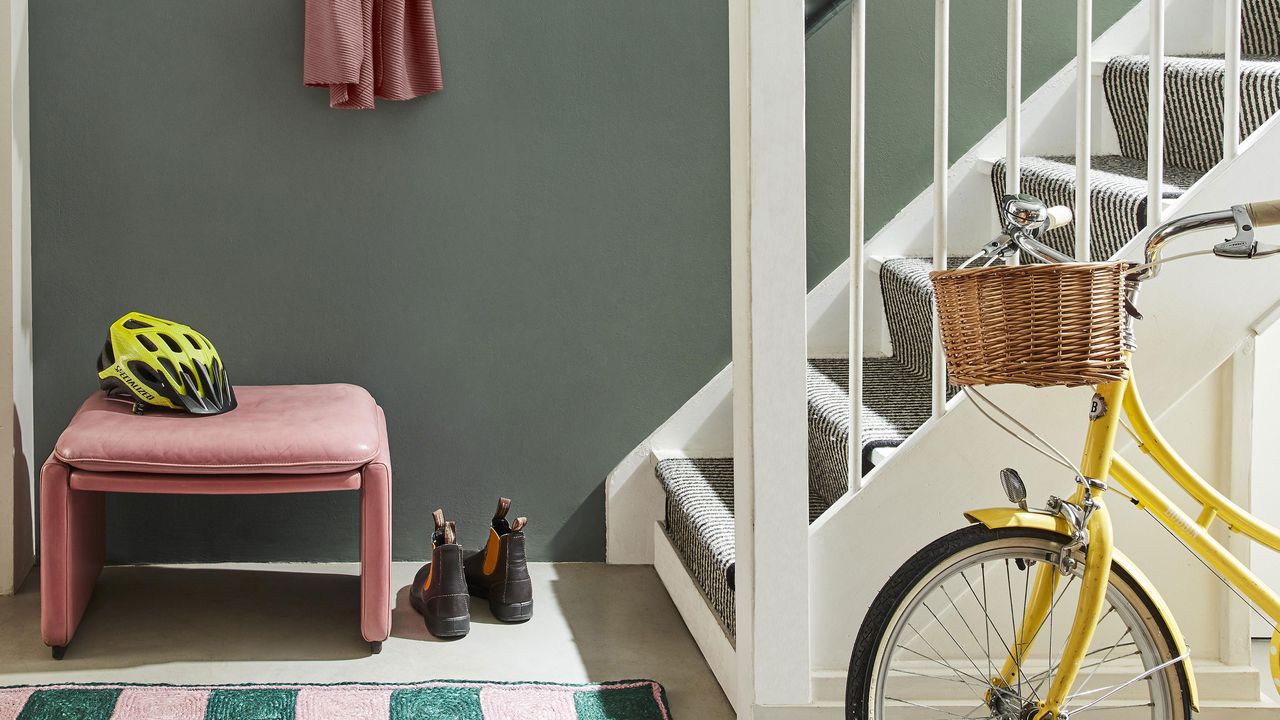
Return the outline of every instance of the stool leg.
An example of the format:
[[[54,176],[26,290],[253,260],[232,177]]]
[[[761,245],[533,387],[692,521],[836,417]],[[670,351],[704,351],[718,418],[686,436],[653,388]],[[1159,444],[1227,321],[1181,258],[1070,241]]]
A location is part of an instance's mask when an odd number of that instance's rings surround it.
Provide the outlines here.
[[[73,637],[89,601],[105,560],[105,499],[102,493],[76,491],[69,486],[70,467],[51,459],[41,469],[41,628],[43,642],[54,649],[54,657],[61,655]]]
[[[371,650],[376,653],[381,650],[381,644],[390,635],[392,594],[391,585],[391,535],[390,470],[387,465],[375,462],[368,465],[362,470],[361,506],[361,628],[364,639],[371,643]]]

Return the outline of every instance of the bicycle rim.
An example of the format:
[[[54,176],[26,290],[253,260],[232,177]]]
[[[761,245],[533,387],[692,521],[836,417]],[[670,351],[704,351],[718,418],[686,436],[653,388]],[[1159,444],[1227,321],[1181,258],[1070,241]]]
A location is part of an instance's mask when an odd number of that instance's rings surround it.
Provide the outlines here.
[[[1057,560],[1060,540],[1023,536],[994,538],[965,547],[944,558],[907,592],[886,626],[873,667],[868,699],[876,720],[913,720],[930,717],[945,720],[1026,720],[1043,699],[1056,672],[1075,608],[1081,568],[1059,577],[1047,618],[1040,624],[1033,647],[1006,688],[992,682],[1011,653],[1018,624],[1025,617],[1037,567]],[[1148,718],[1160,720],[1182,716],[1183,698],[1174,696],[1176,669],[1171,668],[1140,676],[1170,659],[1160,626],[1125,578],[1113,573],[1100,622],[1064,708],[1068,715],[1095,715],[1101,720]]]

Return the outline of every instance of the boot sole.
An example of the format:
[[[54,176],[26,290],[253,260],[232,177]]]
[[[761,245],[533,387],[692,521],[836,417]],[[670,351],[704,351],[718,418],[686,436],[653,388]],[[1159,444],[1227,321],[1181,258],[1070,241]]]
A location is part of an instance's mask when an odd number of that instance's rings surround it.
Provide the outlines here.
[[[418,598],[411,594],[410,598],[411,606],[419,615],[423,616],[425,626],[429,633],[435,637],[443,639],[449,639],[463,637],[469,633],[470,620],[469,616],[461,616],[454,618],[430,618]]]
[[[494,616],[499,620],[505,623],[522,623],[531,619],[533,611],[533,600],[521,603],[500,603],[490,599],[490,609]]]
[[[461,616],[453,618],[435,618],[424,616],[424,622],[429,633],[435,637],[443,639],[459,638],[468,634],[470,626],[470,616]]]
[[[533,600],[519,603],[503,603],[498,601],[490,596],[487,587],[468,583],[468,591],[470,595],[483,599],[488,599],[492,614],[501,622],[514,624],[528,621],[532,617],[533,607]]]

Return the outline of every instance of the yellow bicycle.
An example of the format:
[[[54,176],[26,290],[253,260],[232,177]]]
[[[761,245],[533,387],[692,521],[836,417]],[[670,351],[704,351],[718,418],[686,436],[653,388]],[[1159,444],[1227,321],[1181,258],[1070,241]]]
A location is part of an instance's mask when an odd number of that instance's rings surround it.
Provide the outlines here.
[[[1041,241],[1044,232],[1070,218],[1065,208],[1047,208],[1032,196],[1006,196],[1000,205],[1005,232],[975,256],[988,266],[935,273],[937,302],[952,385],[963,385],[981,411],[1006,429],[1035,435],[971,386],[997,382],[1018,382],[1030,385],[1091,385],[1095,387],[1082,459],[1075,465],[1043,441],[1033,445],[1074,470],[1077,486],[1068,498],[1051,497],[1045,508],[1028,508],[1024,483],[1013,469],[1001,472],[1002,485],[1014,506],[972,510],[964,514],[971,525],[940,538],[918,552],[890,578],[868,611],[853,650],[847,684],[846,717],[859,720],[932,718],[1050,720],[1106,711],[1104,716],[1185,720],[1197,705],[1195,680],[1185,642],[1168,607],[1137,565],[1115,547],[1105,495],[1118,494],[1145,510],[1274,622],[1280,619],[1280,598],[1207,531],[1215,520],[1275,550],[1280,550],[1280,532],[1232,502],[1189,467],[1159,433],[1145,410],[1129,361],[1138,287],[1158,273],[1161,263],[1199,253],[1246,260],[1280,252],[1254,240],[1253,227],[1280,224],[1280,200],[1176,219],[1158,228],[1146,244],[1145,263],[1078,263]],[[1122,413],[1139,445],[1203,509],[1193,519],[1114,451]],[[1235,226],[1236,236],[1205,250],[1162,259],[1161,252],[1172,239],[1198,231]],[[996,342],[976,328],[988,310],[1005,313]],[[1060,305],[1033,317],[1032,297],[1042,304],[1060,292]],[[1280,683],[1279,633],[1272,638],[1272,676]],[[995,264],[1016,254],[1041,261],[1019,265]],[[1046,319],[1076,326],[1045,333]]]

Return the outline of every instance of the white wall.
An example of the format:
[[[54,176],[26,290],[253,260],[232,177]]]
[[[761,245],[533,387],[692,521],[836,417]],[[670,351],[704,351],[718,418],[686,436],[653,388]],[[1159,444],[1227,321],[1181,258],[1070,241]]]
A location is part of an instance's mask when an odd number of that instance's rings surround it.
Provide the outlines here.
[[[1273,371],[1280,366],[1280,328],[1273,327],[1257,337],[1255,349],[1255,386],[1253,424],[1255,438],[1251,478],[1252,511],[1266,522],[1280,527],[1280,442],[1275,442],[1280,428],[1280,375]],[[1271,587],[1280,587],[1280,554],[1255,543],[1251,548],[1251,567]],[[1253,614],[1251,621],[1252,634],[1256,637],[1270,637],[1272,631],[1265,621]]]
[[[0,451],[11,453],[12,462],[0,464],[0,595],[15,593],[34,561],[33,483],[34,476],[31,317],[31,285],[28,49],[26,0],[0,0],[0,20],[4,25],[0,41],[5,43],[3,72],[0,76],[0,134],[6,137],[3,163],[10,168],[0,179],[0,214],[4,219],[0,233],[0,276],[8,280],[7,292],[0,292],[0,324],[7,328],[12,342],[0,344]]]

